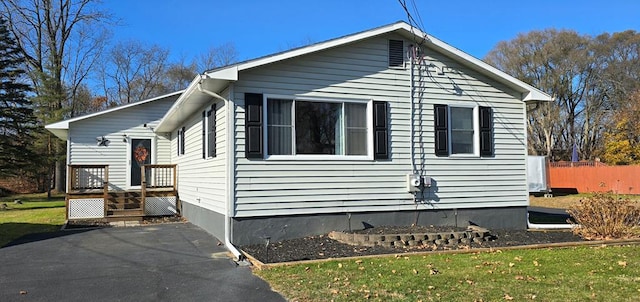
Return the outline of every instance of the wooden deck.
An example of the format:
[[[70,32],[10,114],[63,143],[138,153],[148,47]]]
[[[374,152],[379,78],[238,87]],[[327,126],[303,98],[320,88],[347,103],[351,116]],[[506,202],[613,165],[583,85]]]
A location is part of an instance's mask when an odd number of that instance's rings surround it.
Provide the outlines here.
[[[102,218],[108,221],[141,220],[147,216],[165,216],[178,214],[177,208],[176,165],[143,165],[141,168],[142,182],[139,190],[109,190],[109,165],[69,165],[68,192],[66,196],[66,216],[68,220]]]

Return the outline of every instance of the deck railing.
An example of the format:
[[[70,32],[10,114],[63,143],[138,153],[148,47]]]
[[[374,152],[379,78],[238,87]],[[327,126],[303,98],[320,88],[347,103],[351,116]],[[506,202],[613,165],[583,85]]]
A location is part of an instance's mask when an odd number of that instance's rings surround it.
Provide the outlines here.
[[[118,189],[113,192],[109,192],[109,165],[89,165],[77,164],[68,166],[68,181],[67,185],[68,191],[66,199],[67,211],[67,219],[96,218],[114,217],[118,215],[124,215],[122,209],[131,210],[142,209],[144,215],[165,215],[176,213],[177,203],[177,170],[176,165],[141,165],[141,185],[139,189],[127,190]],[[134,208],[126,207],[130,201],[124,201],[121,205],[119,199],[127,200],[134,195],[138,206]],[[114,198],[117,205],[114,206]]]
[[[176,165],[167,165],[154,164],[150,165],[144,165],[141,167],[142,171],[141,175],[143,176],[142,182],[145,188],[174,188],[177,180]]]
[[[77,191],[100,190],[106,189],[108,186],[108,165],[68,165],[68,187],[70,191]]]

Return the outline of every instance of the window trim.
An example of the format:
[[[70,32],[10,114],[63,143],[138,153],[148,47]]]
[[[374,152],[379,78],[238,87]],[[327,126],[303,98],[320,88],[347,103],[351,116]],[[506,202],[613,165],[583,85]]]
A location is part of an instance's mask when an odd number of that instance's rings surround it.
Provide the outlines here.
[[[264,142],[263,151],[263,158],[266,160],[330,160],[345,161],[350,160],[357,161],[374,160],[373,117],[373,99],[334,98],[314,97],[293,95],[263,94],[263,108],[262,117],[264,122],[263,133]],[[282,155],[270,155],[268,148],[268,128],[269,123],[268,118],[268,99],[284,99],[293,101],[291,109],[292,116],[292,120],[295,121],[295,101],[339,103],[353,103],[366,104],[367,132],[367,155],[344,155],[322,154],[304,154]],[[292,145],[295,150],[295,123],[292,127]],[[344,115],[344,105],[342,109]]]
[[[178,128],[177,135],[177,155],[178,157],[182,156],[186,154],[185,144],[186,136],[185,131],[186,133],[186,127],[182,126],[183,127]]]
[[[203,121],[202,119],[203,134],[202,141],[203,159],[208,159],[215,158],[217,155],[216,149],[217,145],[217,139],[216,135],[217,129],[217,125],[215,124],[217,121],[217,107],[215,103],[203,109]],[[213,135],[213,148],[209,147],[211,136]],[[213,122],[213,128],[212,130],[211,124]],[[215,131],[213,133],[209,130]]]
[[[468,104],[450,103],[447,108],[448,120],[448,127],[447,132],[448,138],[449,157],[470,158],[480,158],[480,144],[479,129],[480,131],[479,108],[481,106],[474,104]],[[472,108],[473,126],[473,153],[453,153],[453,138],[452,133],[453,129],[452,125],[453,121],[451,110],[454,108]]]

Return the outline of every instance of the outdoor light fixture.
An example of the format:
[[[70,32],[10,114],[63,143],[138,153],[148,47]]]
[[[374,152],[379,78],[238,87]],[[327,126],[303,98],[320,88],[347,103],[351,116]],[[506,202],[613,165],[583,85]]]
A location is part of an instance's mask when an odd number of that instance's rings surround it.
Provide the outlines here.
[[[105,146],[105,147],[109,145],[110,141],[103,136],[99,137],[96,137],[97,146]]]
[[[127,135],[125,132],[123,135],[122,133],[123,138],[123,142],[125,142],[126,144],[128,136]]]

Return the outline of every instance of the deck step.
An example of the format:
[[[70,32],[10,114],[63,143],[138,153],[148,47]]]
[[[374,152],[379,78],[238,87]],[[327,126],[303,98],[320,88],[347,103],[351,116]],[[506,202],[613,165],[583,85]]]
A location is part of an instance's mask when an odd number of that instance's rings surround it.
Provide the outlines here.
[[[109,210],[134,210],[141,209],[142,205],[139,203],[118,203],[108,202],[107,206]]]
[[[133,209],[109,209],[107,212],[107,218],[112,217],[117,217],[138,216],[144,216],[144,210],[140,208],[137,208]]]

